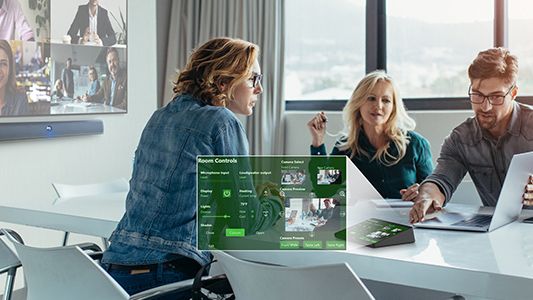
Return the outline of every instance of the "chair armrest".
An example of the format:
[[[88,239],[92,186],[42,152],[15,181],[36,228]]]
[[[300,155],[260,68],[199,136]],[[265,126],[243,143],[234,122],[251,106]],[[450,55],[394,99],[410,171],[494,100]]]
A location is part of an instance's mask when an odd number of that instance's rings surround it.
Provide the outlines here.
[[[140,300],[156,298],[163,295],[173,292],[184,291],[192,289],[193,281],[194,283],[194,278],[190,279],[168,284],[164,285],[154,288],[135,294],[130,297],[130,300]],[[203,276],[201,281],[212,279],[212,276]]]
[[[6,273],[7,272],[11,274],[12,274],[17,271],[15,270],[23,265],[19,262],[18,263],[4,267],[5,268],[0,268],[0,274]]]
[[[102,250],[97,244],[91,243],[82,243],[74,245],[77,246],[81,249],[85,251],[92,251],[98,253],[98,252],[102,252]]]
[[[150,299],[161,296],[167,294],[171,292],[183,291],[191,289],[194,281],[194,279],[185,280],[161,286],[154,288],[135,294],[130,297],[130,300],[137,300]]]
[[[91,253],[88,253],[86,254],[94,260],[100,261],[101,260],[103,256],[103,252],[95,252]]]
[[[15,240],[21,244],[24,244],[23,240],[20,235],[16,232],[10,229],[4,228],[3,230],[13,237]],[[5,234],[1,231],[0,232],[0,236]]]

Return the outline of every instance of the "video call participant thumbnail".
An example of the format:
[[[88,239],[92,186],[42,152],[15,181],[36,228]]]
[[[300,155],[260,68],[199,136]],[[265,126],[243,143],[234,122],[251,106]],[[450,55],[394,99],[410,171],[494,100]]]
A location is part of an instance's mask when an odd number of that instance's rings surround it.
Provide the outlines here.
[[[106,105],[113,106],[122,109],[126,109],[127,105],[127,70],[120,67],[120,63],[118,50],[115,48],[107,48],[106,61],[108,69],[108,75],[102,83],[100,88],[97,93],[93,95],[87,94],[82,97],[83,101],[102,103]]]
[[[110,46],[116,44],[116,37],[108,15],[108,11],[100,6],[98,0],[90,0],[87,4],[79,6],[75,17],[68,31],[68,34],[71,38],[71,43],[76,44],[93,44],[101,46]]]
[[[0,39],[5,40],[13,40],[34,41],[34,33],[27,20],[18,1],[19,0],[0,0]]]
[[[28,101],[26,93],[18,89],[16,85],[15,70],[12,50],[10,44],[4,40],[0,40],[0,116],[5,116],[28,115],[29,113]]]

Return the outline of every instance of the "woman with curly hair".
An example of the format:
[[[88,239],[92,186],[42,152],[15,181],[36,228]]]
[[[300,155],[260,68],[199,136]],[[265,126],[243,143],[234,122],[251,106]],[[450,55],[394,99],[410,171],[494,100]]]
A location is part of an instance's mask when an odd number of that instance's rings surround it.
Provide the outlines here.
[[[248,143],[243,126],[235,114],[251,115],[259,94],[263,91],[261,83],[261,71],[257,60],[259,49],[257,45],[242,40],[227,38],[215,38],[202,45],[192,53],[185,68],[181,71],[174,85],[175,98],[167,105],[154,113],[145,128],[136,151],[132,177],[126,203],[126,212],[110,238],[111,244],[102,259],[102,264],[112,277],[131,294],[169,283],[193,278],[201,266],[211,262],[211,253],[196,249],[196,159],[198,155],[248,155]],[[267,197],[252,203],[256,212],[271,211],[270,217],[261,217],[256,229],[271,226],[277,219],[282,208],[281,202]],[[169,295],[169,299],[184,298],[188,299],[190,295]]]
[[[330,155],[347,155],[384,198],[402,198],[406,200],[413,200],[418,194],[418,184],[432,172],[433,166],[429,143],[424,137],[413,131],[415,127],[415,121],[408,116],[398,92],[391,77],[383,71],[375,71],[366,75],[357,85],[343,111],[343,116],[345,127],[343,136],[336,143]],[[326,155],[326,148],[323,142],[326,126],[327,116],[321,111],[307,123],[312,136],[311,155]]]

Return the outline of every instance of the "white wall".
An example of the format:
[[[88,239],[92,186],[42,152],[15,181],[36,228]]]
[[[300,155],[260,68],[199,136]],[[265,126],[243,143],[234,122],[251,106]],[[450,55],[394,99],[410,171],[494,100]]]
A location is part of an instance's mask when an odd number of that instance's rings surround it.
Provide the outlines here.
[[[461,123],[468,117],[472,115],[472,111],[413,111],[408,113],[416,120],[417,124],[416,131],[426,137],[430,143],[433,160],[435,162],[439,155],[441,146],[444,139],[454,127]],[[308,155],[311,142],[311,136],[306,125],[309,120],[316,114],[312,112],[288,112],[285,117],[286,134],[285,137],[286,154],[295,155]],[[481,205],[478,194],[470,178],[467,175],[451,200],[455,203],[464,203],[468,204]],[[342,118],[341,112],[326,112],[328,119],[328,132],[334,134],[343,129]],[[325,136],[325,143],[329,153],[335,143],[336,137]]]

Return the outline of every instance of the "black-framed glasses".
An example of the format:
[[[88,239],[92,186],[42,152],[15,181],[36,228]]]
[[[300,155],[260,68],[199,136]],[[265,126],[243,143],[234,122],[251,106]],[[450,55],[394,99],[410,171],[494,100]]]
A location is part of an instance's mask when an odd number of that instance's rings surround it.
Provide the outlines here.
[[[252,84],[248,86],[251,88],[256,88],[257,86],[261,81],[263,77],[263,74],[253,73],[251,77],[246,81]]]
[[[472,85],[470,85],[468,94],[470,99],[471,103],[478,104],[483,104],[486,98],[488,100],[491,105],[501,105],[505,102],[505,98],[511,91],[515,86],[515,84],[514,83],[504,95],[490,95],[488,96],[478,92],[472,92]]]

